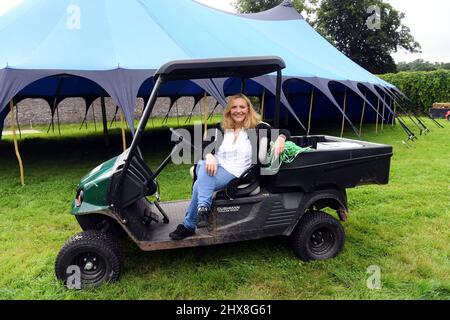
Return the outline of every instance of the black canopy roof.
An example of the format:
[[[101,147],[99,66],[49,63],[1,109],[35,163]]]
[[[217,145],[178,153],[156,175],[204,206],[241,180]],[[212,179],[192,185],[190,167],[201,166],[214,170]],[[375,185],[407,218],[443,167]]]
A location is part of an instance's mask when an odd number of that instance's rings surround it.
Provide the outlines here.
[[[201,59],[177,60],[169,62],[159,68],[155,75],[157,77],[163,77],[163,80],[175,80],[198,79],[221,78],[231,77],[248,78],[252,78],[278,71],[285,68],[285,62],[280,57],[272,56],[256,56],[252,57],[237,57],[223,58]]]

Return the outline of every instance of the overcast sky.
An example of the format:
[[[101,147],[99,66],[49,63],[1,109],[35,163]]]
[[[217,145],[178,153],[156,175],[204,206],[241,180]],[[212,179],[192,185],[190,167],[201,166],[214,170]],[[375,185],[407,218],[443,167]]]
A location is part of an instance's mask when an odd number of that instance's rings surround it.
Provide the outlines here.
[[[406,15],[403,21],[411,30],[412,34],[422,47],[422,53],[418,54],[412,54],[405,52],[398,52],[393,55],[397,62],[404,61],[411,61],[420,58],[433,62],[450,62],[450,0],[387,0],[394,8],[402,12]],[[233,12],[234,8],[231,4],[231,0],[195,0],[197,1],[222,10]],[[0,0],[0,20],[2,14],[10,8],[23,0]]]
[[[419,58],[433,62],[450,62],[450,0],[386,0],[396,9],[406,14],[403,23],[410,28],[412,34],[422,47],[422,53],[418,54],[413,54],[401,51],[394,54],[394,58],[396,62],[405,61],[409,62]],[[229,0],[195,0],[225,11],[236,11]]]

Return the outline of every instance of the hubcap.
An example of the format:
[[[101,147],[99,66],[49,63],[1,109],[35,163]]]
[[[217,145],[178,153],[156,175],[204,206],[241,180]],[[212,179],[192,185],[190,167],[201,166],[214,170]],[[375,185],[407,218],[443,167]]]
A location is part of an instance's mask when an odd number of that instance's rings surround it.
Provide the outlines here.
[[[317,255],[323,255],[325,254],[334,246],[335,242],[335,237],[333,233],[330,229],[324,228],[319,228],[312,233],[310,239],[310,247],[312,252]]]
[[[72,264],[80,266],[82,279],[87,283],[96,282],[103,278],[105,274],[106,270],[106,262],[101,256],[96,253],[92,252],[85,252],[75,257]]]

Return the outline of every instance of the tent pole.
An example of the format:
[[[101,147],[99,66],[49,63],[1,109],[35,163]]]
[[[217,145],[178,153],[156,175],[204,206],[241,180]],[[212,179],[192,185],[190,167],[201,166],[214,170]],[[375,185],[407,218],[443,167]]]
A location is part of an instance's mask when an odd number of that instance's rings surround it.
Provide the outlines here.
[[[51,121],[47,130],[47,134],[49,133],[51,128],[53,127],[53,133],[54,131],[54,113],[52,109],[51,110]]]
[[[105,98],[103,90],[101,92],[101,107],[102,117],[103,131],[103,135],[106,148],[107,147],[109,146],[108,127],[107,122],[106,107],[105,102]]]
[[[59,111],[58,106],[56,106],[57,120],[58,130],[59,136],[61,136],[61,132],[60,123]]]
[[[189,122],[190,124],[193,114],[194,110],[196,106],[196,104],[194,100],[194,105],[189,115],[188,114],[188,118],[185,120],[185,124]]]
[[[200,121],[203,121],[203,110],[200,103],[201,102],[201,98],[197,103],[198,104],[198,108],[200,113]]]
[[[87,119],[87,114],[89,107],[90,106],[86,105],[86,110],[84,118],[79,129],[80,130],[81,130]]]
[[[19,131],[19,139],[22,139],[21,134],[21,129],[19,121],[19,114],[18,109],[18,105],[17,103],[15,107],[16,113],[16,121],[17,127]]]
[[[347,95],[347,88],[345,88],[344,98],[343,107],[343,117],[342,122],[341,133],[340,137],[342,138],[344,134],[345,122],[346,105]]]
[[[93,102],[92,104],[92,110],[94,125],[94,129],[96,133],[96,126],[95,111],[95,106]]]
[[[312,115],[314,99],[315,87],[312,87],[312,90],[310,100],[309,116],[308,119],[308,126],[307,135],[311,134],[310,133],[311,125]]]
[[[376,122],[376,134],[378,134],[378,130],[379,118],[379,114],[380,102],[380,98],[378,97],[377,107]]]
[[[114,125],[115,123],[117,128],[117,126],[116,121],[117,123],[117,117],[118,109],[119,109],[117,105],[116,108],[115,113],[110,123],[110,126],[109,127],[111,128],[114,122]]]
[[[386,125],[392,129],[392,126],[389,126],[389,124],[392,120],[388,117],[392,116],[393,119],[395,116],[395,110],[393,114],[392,111],[387,117],[386,121]],[[393,102],[395,105],[395,98],[391,98],[393,97],[390,98],[389,109],[393,110],[392,108]]]
[[[63,85],[64,81],[64,77],[61,77],[58,83],[58,86],[55,95],[53,107],[57,114],[57,121],[59,137],[60,135],[61,137],[60,121],[58,105],[59,104],[58,99],[58,98],[60,95]]]
[[[169,109],[162,122],[162,124],[167,124],[168,122],[169,114],[171,111],[173,106],[172,104],[169,108]]]
[[[123,151],[125,151],[127,147],[126,142],[125,125],[124,116],[122,111],[121,109],[119,113],[121,125],[122,138],[123,146]]]
[[[359,134],[361,137],[362,129],[363,121],[365,113],[366,103],[367,93],[366,91],[364,97],[363,101],[363,105],[361,117],[360,124]]]
[[[22,187],[25,186],[24,175],[24,170],[22,161],[18,145],[15,128],[14,117],[14,103],[12,98],[10,102],[11,120],[11,126],[13,135],[14,145],[16,156],[18,160],[19,164],[20,175],[20,179]]]

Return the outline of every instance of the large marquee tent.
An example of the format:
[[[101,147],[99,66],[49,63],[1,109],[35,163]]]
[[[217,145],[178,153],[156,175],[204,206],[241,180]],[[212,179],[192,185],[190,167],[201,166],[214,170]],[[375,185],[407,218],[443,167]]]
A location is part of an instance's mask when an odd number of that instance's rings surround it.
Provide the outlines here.
[[[236,14],[224,12],[190,0],[130,0],[126,1],[106,0],[26,0],[0,18],[0,123],[3,124],[10,102],[17,103],[26,98],[44,98],[53,110],[67,97],[83,97],[87,106],[102,95],[110,96],[122,110],[132,130],[137,97],[148,98],[153,82],[153,74],[163,64],[171,60],[242,56],[281,56],[288,66],[283,72],[283,86],[282,103],[286,118],[295,119],[304,129],[308,116],[318,120],[345,119],[356,132],[355,121],[373,121],[377,118],[387,121],[387,115],[393,116],[392,99],[396,88],[367,71],[349,59],[318,34],[287,1],[270,10],[255,14]],[[194,96],[196,103],[207,93],[224,106],[227,96],[243,90],[246,94],[266,98],[266,117],[273,115],[273,104],[275,89],[275,76],[269,75],[250,80],[224,79],[171,82],[163,87],[160,94],[171,98],[172,104],[181,96]],[[386,110],[386,116],[381,114],[380,103]],[[314,112],[310,107],[314,96]],[[364,105],[366,113],[361,112]]]

